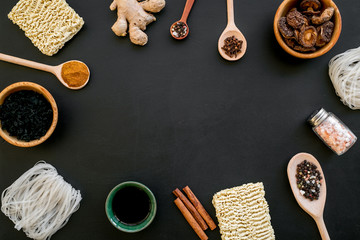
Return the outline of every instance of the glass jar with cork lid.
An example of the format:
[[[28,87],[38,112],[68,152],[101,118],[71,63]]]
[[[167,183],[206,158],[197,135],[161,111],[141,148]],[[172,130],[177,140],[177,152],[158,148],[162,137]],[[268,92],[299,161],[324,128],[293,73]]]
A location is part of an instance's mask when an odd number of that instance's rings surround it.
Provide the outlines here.
[[[351,130],[343,123],[332,113],[325,110],[325,109],[321,108],[313,113],[308,120],[311,125],[313,130],[322,141],[332,150],[338,155],[341,155],[351,148],[354,143],[356,142],[357,138]]]

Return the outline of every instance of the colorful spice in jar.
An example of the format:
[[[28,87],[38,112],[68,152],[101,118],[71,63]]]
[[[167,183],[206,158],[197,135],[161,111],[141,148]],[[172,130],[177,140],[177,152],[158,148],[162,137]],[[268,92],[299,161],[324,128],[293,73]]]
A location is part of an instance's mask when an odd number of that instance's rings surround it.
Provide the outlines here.
[[[336,154],[341,155],[351,148],[352,145],[356,142],[357,138],[348,127],[341,122],[335,115],[321,108],[321,109],[317,111],[310,117],[309,122],[313,126],[313,130],[323,141],[329,148],[333,150]]]
[[[322,178],[321,173],[317,170],[317,166],[312,163],[307,161],[308,160],[304,160],[304,161],[297,165],[296,176],[297,185],[300,191],[300,194],[312,201],[314,200],[318,200],[319,199],[321,183]]]
[[[232,58],[233,57],[237,58],[237,54],[241,52],[241,48],[242,48],[243,41],[238,39],[234,36],[230,36],[232,37],[228,37],[224,40],[224,44],[222,48],[228,56]]]
[[[28,142],[37,139],[39,139],[46,134],[50,127],[53,120],[53,111],[50,103],[46,100],[44,96],[34,91],[28,90],[22,90],[13,93],[6,97],[3,103],[0,107],[0,120],[2,129],[8,132],[10,136],[14,136],[21,140]]]
[[[183,22],[176,22],[176,23],[172,25],[171,29],[171,33],[174,37],[179,38],[185,37],[187,33],[188,29],[187,25]]]
[[[73,87],[78,87],[82,86],[86,83],[89,78],[90,75],[88,67],[83,63],[78,61],[70,61],[63,64],[61,72],[61,76],[68,86]]]

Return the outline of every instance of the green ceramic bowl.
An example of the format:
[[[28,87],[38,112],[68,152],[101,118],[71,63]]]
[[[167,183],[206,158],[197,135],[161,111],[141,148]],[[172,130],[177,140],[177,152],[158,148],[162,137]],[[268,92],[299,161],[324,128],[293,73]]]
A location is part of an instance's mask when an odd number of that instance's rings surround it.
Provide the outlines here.
[[[108,195],[105,204],[105,210],[107,217],[112,225],[119,230],[130,233],[138,232],[144,229],[149,226],[154,219],[157,211],[157,206],[155,197],[149,188],[142,184],[138,182],[132,181],[128,181],[119,184],[112,189]],[[113,211],[112,206],[112,202],[115,195],[119,190],[126,187],[136,187],[144,191],[148,196],[150,200],[150,211],[148,215],[145,220],[140,223],[136,225],[129,225],[125,224],[118,220]]]

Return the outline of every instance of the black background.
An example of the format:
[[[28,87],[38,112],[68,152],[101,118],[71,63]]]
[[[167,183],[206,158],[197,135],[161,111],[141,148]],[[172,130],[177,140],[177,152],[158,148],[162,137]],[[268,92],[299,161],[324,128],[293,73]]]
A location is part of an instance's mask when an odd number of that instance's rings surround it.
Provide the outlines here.
[[[297,204],[292,194],[286,175],[287,162],[298,152],[312,153],[321,163],[326,179],[328,191],[324,219],[332,239],[360,239],[359,197],[360,173],[359,143],[342,156],[337,156],[322,143],[312,131],[306,120],[313,111],[321,107],[336,114],[356,135],[360,136],[360,115],[342,104],[336,95],[328,75],[328,62],[335,55],[360,45],[360,1],[336,1],[343,19],[343,28],[339,41],[331,51],[317,59],[305,60],[293,58],[280,48],[273,34],[273,18],[281,0],[235,1],[235,22],[248,40],[248,50],[241,60],[233,63],[223,60],[217,52],[217,41],[226,24],[226,0],[196,0],[188,21],[190,33],[187,39],[179,41],[170,38],[169,26],[180,17],[186,1],[168,0],[165,9],[156,15],[157,21],[148,26],[149,43],[144,47],[134,46],[127,38],[117,38],[110,28],[116,20],[116,13],[109,10],[110,1],[67,1],[85,21],[84,28],[53,57],[43,55],[6,16],[17,1],[2,0],[0,4],[0,52],[53,65],[76,58],[87,63],[91,70],[90,82],[84,89],[77,91],[68,90],[50,74],[6,63],[0,62],[0,89],[16,82],[29,81],[43,85],[54,96],[59,108],[59,123],[51,138],[39,146],[27,149],[13,146],[0,139],[0,190],[2,191],[39,160],[44,160],[53,165],[64,178],[82,193],[83,198],[80,209],[71,218],[67,225],[53,236],[53,240],[70,239],[159,239],[198,239],[174,204],[172,190],[189,185],[213,218],[216,213],[211,203],[213,194],[223,189],[251,182],[263,181],[276,239],[320,239],[316,224]],[[105,197],[115,185],[126,180],[134,180],[144,183],[154,192],[158,203],[158,214],[150,227],[140,233],[129,234],[118,231],[108,222],[104,210]],[[26,239],[25,234],[15,230],[11,221],[0,213],[0,240]],[[220,239],[219,228],[206,231],[210,239]]]

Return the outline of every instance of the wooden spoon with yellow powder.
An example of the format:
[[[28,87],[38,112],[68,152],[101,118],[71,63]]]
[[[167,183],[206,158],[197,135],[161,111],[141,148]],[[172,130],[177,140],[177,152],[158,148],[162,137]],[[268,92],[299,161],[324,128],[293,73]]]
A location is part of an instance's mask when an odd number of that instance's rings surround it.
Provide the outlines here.
[[[32,68],[44,71],[49,72],[55,75],[62,84],[68,88],[73,90],[77,90],[82,88],[88,83],[90,75],[90,71],[86,64],[80,61],[76,60],[72,60],[56,66],[52,66],[40,63],[19,58],[4,54],[0,53],[0,60]]]

